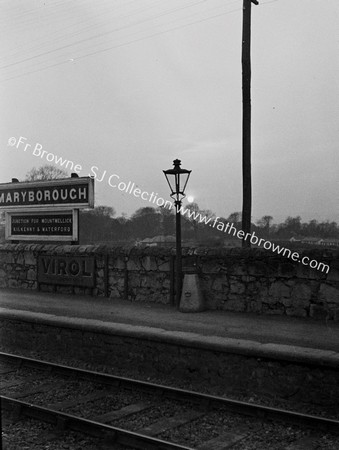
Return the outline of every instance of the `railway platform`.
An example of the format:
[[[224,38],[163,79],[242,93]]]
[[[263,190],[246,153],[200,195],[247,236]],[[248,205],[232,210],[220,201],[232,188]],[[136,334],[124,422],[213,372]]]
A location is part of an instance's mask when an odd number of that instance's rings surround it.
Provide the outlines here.
[[[132,302],[109,298],[64,295],[33,291],[6,289],[0,291],[0,317],[44,322],[50,324],[71,326],[146,339],[153,339],[186,345],[228,351],[233,353],[250,354],[259,357],[273,357],[279,359],[316,363],[339,367],[339,322],[322,321],[279,316],[261,315],[223,311],[206,311],[198,313],[183,313],[168,305]]]
[[[18,354],[79,365],[93,365],[132,377],[146,379],[166,379],[194,390],[206,389],[224,395],[266,396],[270,398],[313,404],[325,405],[330,408],[337,404],[339,392],[339,323],[278,316],[260,315],[222,311],[208,311],[197,313],[182,313],[168,305],[132,302],[109,298],[75,296],[17,290],[0,290],[0,339],[1,349],[8,353]]]

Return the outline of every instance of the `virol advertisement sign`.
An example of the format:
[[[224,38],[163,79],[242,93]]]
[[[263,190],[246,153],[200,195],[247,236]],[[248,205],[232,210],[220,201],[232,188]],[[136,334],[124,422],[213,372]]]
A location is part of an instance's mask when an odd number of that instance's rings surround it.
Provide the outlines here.
[[[41,283],[56,284],[73,285],[87,287],[94,287],[95,283],[95,264],[94,257],[67,256],[45,255],[38,255],[38,282]]]

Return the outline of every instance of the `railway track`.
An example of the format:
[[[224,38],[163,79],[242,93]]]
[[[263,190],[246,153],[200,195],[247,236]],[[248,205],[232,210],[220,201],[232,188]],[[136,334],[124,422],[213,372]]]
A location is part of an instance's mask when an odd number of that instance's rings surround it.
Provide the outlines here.
[[[70,367],[16,355],[0,353],[1,373],[5,380],[1,386],[1,401],[4,415],[10,417],[30,417],[49,423],[62,430],[71,430],[105,438],[112,442],[137,449],[177,449],[220,450],[241,445],[260,429],[260,423],[270,422],[300,427],[283,449],[303,448],[297,443],[305,438],[304,430],[307,429],[306,434],[316,432],[339,434],[339,421],[331,419],[219,397],[132,379]],[[217,423],[217,427],[212,428],[213,421]]]

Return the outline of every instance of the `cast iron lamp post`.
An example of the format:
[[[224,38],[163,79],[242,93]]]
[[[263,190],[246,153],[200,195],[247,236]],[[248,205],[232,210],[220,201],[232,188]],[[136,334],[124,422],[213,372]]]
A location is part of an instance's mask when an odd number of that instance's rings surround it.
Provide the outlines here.
[[[182,260],[181,237],[181,216],[180,209],[182,202],[182,200],[185,196],[185,189],[192,170],[188,170],[180,168],[181,162],[179,159],[173,160],[174,168],[163,171],[171,191],[170,197],[174,200],[176,212],[176,294],[175,303],[177,308],[179,307],[180,303],[182,280]]]

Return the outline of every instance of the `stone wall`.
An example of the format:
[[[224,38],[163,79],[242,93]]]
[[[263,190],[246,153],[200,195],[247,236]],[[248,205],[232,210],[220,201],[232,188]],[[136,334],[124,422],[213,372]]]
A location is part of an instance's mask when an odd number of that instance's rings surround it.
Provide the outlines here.
[[[192,249],[184,249],[183,265],[185,271],[198,273],[207,309],[220,309],[232,311],[241,311],[269,314],[283,314],[291,316],[339,320],[339,250],[306,250],[302,255],[329,265],[330,269],[328,273],[313,269],[300,263],[263,249]],[[144,249],[130,248],[112,248],[105,246],[82,246],[23,244],[6,244],[0,246],[0,288],[14,288],[37,289],[37,255],[62,255],[95,256],[96,285],[93,289],[75,286],[41,284],[39,288],[43,291],[53,291],[72,294],[82,294],[139,301],[170,303],[174,287],[173,268],[175,249],[148,248]]]

